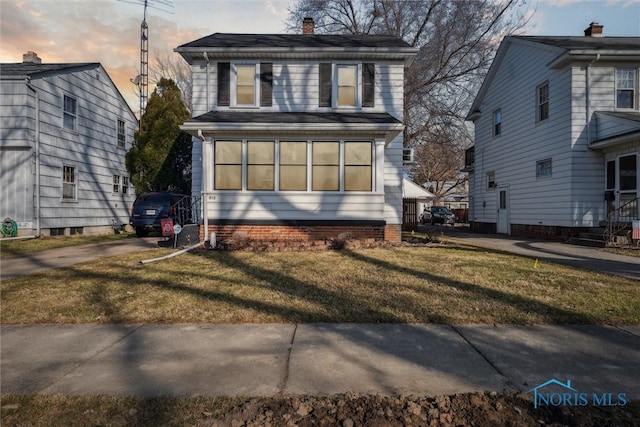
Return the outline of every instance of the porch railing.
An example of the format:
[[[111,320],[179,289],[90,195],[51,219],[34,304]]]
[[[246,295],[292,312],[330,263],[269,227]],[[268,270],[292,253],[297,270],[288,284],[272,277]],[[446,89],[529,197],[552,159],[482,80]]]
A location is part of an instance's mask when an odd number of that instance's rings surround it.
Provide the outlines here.
[[[617,243],[619,238],[621,238],[631,244],[631,233],[632,221],[640,219],[638,208],[638,204],[639,198],[637,197],[628,201],[627,201],[616,209],[608,214],[607,222],[604,233],[604,240],[609,246],[613,246]]]
[[[170,209],[175,223],[182,225],[191,224],[198,224],[202,218],[200,196],[185,196],[179,200],[179,201],[172,205]]]

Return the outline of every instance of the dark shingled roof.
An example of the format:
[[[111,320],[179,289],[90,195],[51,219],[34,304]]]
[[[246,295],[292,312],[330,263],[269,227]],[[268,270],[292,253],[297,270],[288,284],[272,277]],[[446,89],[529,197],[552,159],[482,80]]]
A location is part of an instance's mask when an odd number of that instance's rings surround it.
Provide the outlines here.
[[[549,45],[569,50],[640,50],[640,37],[596,37],[574,36],[513,36],[513,38]]]
[[[600,111],[595,112],[598,114],[602,114],[627,120],[636,121],[636,122],[640,122],[640,113],[634,112],[620,112]]]
[[[11,78],[31,76],[42,73],[90,67],[96,67],[100,65],[99,63],[60,63],[56,64],[50,63],[43,64],[33,63],[4,63],[0,65],[0,76],[3,78]]]
[[[248,34],[216,33],[179,46],[178,50],[185,48],[203,48],[207,47],[230,48],[410,48],[411,46],[398,37],[383,35],[333,35],[299,34]]]
[[[311,112],[248,112],[226,111],[211,111],[187,121],[190,122],[233,123],[245,123],[249,122],[270,124],[289,123],[312,124],[323,124],[327,123],[334,124],[342,123],[355,124],[400,124],[401,122],[387,113],[333,113]]]

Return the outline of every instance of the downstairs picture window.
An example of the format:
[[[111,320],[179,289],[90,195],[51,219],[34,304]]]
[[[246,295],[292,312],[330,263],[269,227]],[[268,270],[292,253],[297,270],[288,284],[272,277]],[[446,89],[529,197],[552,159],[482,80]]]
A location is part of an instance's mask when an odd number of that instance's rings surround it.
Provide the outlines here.
[[[214,141],[214,190],[280,191],[357,191],[368,192],[373,191],[374,159],[373,145],[371,141],[260,141],[245,140],[241,141]]]

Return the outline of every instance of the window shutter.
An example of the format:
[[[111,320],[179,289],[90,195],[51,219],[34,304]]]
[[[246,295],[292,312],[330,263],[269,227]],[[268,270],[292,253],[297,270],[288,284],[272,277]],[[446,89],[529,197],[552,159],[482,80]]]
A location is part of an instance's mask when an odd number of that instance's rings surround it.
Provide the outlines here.
[[[364,107],[375,107],[375,63],[362,63],[362,70],[363,91],[362,106]]]
[[[217,63],[218,79],[218,92],[217,101],[218,106],[230,106],[230,63]]]
[[[273,82],[272,63],[260,63],[260,74],[261,94],[260,107],[268,107],[272,106],[272,94]]]
[[[331,107],[332,99],[331,101],[332,87],[332,77],[331,73],[332,69],[332,63],[319,63],[319,107]]]

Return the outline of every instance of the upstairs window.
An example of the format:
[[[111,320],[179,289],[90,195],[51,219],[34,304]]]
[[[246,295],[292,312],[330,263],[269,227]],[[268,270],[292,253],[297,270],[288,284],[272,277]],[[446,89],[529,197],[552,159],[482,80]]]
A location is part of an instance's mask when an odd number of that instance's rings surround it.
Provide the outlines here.
[[[493,136],[499,136],[501,133],[502,117],[501,110],[499,109],[493,112]]]
[[[326,107],[339,108],[350,107],[355,108],[375,106],[375,64],[371,63],[353,64],[343,64],[319,63],[319,107]]]
[[[231,63],[226,62],[217,64],[217,106],[245,107],[272,106],[272,87],[273,81],[272,68],[272,63]]]
[[[537,87],[537,121],[540,122],[549,119],[549,86],[548,82],[546,82]]]
[[[64,95],[63,100],[63,128],[69,130],[74,131],[76,130],[77,110],[76,99],[70,96]]]
[[[113,188],[112,192],[114,193],[118,193],[120,190],[120,176],[118,175],[113,175]]]
[[[337,107],[346,106],[353,107],[357,106],[358,99],[357,98],[357,65],[340,65],[336,67],[337,73]]]
[[[118,119],[117,122],[117,147],[120,148],[125,148],[125,122],[122,120]]]
[[[249,65],[236,65],[235,69],[236,71],[236,92],[235,105],[247,105],[251,106],[255,105],[255,101],[256,93],[255,94],[256,66],[253,64]]]
[[[616,69],[616,108],[622,108],[631,109],[635,108],[636,88],[636,69]]]

